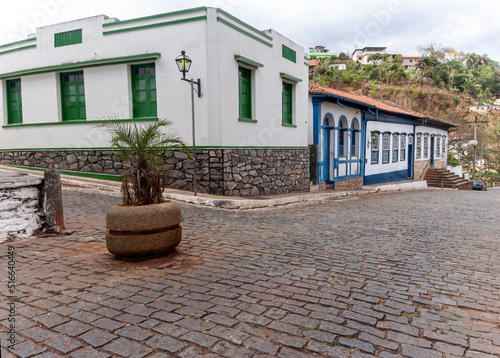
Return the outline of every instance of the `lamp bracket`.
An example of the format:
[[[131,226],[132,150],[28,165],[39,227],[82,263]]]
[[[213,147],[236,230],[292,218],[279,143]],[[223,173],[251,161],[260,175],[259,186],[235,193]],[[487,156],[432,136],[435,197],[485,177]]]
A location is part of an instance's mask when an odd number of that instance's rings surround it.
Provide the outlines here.
[[[202,93],[201,92],[201,79],[197,79],[197,81],[193,80],[195,79],[190,79],[182,78],[180,79],[189,83],[193,86],[193,90],[198,94],[198,97],[201,97]]]

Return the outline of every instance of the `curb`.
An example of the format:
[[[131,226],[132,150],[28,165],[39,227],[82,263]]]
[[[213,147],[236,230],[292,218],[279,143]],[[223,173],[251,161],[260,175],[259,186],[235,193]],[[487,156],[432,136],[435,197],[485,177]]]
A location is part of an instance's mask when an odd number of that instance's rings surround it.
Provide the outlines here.
[[[298,194],[280,198],[266,197],[259,199],[242,197],[212,198],[204,196],[195,196],[190,193],[182,193],[172,192],[167,189],[164,193],[164,198],[190,204],[217,208],[243,210],[270,208],[283,206],[292,204],[313,202],[331,198],[341,198],[351,196],[356,196],[383,192],[415,190],[428,190],[426,181],[413,181],[409,182],[402,182],[377,185],[364,186],[362,190],[343,191],[335,192],[319,192],[316,194]],[[67,186],[95,190],[100,190],[119,195],[121,190],[121,183],[116,183],[98,179],[77,177],[78,179],[67,175],[61,174],[61,183]],[[43,172],[25,169],[6,167],[0,165],[0,169],[4,171],[31,174],[32,176],[43,177]]]

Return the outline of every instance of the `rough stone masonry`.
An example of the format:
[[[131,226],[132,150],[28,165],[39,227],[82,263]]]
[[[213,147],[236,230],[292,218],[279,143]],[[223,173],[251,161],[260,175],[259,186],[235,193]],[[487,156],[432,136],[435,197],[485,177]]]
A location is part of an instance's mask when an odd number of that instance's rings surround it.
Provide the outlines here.
[[[42,195],[43,183],[43,179],[25,174],[0,171],[0,243],[22,239],[30,237],[42,228],[44,214],[43,213],[43,199]]]
[[[197,162],[197,191],[216,195],[243,196],[250,196],[304,192],[309,191],[310,171],[310,153],[309,148],[278,148],[260,149],[222,148],[220,149],[200,149],[196,150]],[[111,150],[99,150],[35,151],[24,151],[0,152],[0,164],[5,164],[95,173],[121,175],[129,164],[116,158]],[[168,157],[165,161],[165,167],[169,172],[168,188],[192,191],[193,163],[183,151],[173,151],[168,153]]]

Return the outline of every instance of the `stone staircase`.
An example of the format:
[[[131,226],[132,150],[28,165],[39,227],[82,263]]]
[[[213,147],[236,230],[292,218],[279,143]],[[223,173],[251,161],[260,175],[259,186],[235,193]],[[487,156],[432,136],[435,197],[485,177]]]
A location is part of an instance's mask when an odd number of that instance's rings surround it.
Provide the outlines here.
[[[472,182],[464,179],[453,173],[448,170],[444,170],[435,168],[429,168],[426,172],[424,179],[429,187],[437,187],[441,188],[442,184],[444,188],[451,188],[461,190],[472,190]]]

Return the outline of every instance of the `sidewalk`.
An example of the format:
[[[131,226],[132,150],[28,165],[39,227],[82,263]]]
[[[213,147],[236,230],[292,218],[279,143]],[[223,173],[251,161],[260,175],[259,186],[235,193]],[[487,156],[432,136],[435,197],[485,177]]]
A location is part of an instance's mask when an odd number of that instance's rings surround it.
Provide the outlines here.
[[[244,197],[213,195],[202,193],[198,193],[196,196],[191,192],[172,189],[166,189],[164,195],[166,198],[185,203],[229,209],[252,209],[273,207],[286,205],[296,203],[317,201],[329,198],[340,198],[348,196],[371,194],[389,191],[422,190],[427,188],[426,181],[406,181],[364,186],[361,190],[315,191],[264,196],[248,196]],[[118,194],[120,194],[121,183],[111,181],[67,175],[61,175],[61,183],[65,186],[102,190]],[[30,174],[34,176],[44,176],[42,171],[17,168],[0,165],[0,170],[13,172]]]

